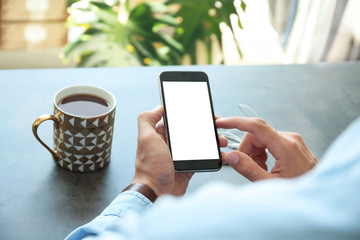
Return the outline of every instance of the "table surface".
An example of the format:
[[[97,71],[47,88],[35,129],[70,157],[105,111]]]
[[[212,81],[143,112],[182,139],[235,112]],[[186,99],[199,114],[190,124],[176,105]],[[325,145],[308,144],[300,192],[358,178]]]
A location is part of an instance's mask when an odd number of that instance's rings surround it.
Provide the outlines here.
[[[76,69],[20,70],[0,70],[0,94],[1,98],[0,113],[0,188],[0,225],[1,239],[62,239],[76,227],[89,221],[103,210],[131,180],[133,175],[137,133],[137,115],[160,104],[157,79],[160,71],[205,71],[209,77],[215,111],[220,116],[242,115],[237,106],[240,102],[249,106],[278,130],[299,132],[310,148],[319,159],[329,145],[344,128],[360,115],[360,62],[349,63],[276,66],[194,66]],[[69,172],[56,166],[47,150],[40,145],[32,135],[31,126],[36,117],[42,114],[52,113],[52,98],[59,89],[72,84],[90,84],[109,89],[117,99],[117,108],[111,161],[108,167],[98,172],[81,174]],[[189,194],[210,181],[224,181],[236,184],[243,184],[249,182],[229,167],[225,165],[219,172],[195,174],[188,189]],[[52,124],[49,120],[40,126],[39,134],[48,144],[52,146]]]

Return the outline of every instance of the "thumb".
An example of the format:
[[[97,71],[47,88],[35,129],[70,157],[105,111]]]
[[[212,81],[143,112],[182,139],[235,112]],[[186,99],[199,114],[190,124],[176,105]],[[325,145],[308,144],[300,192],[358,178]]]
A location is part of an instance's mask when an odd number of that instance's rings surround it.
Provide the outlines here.
[[[230,152],[225,154],[225,158],[224,161],[226,162],[233,168],[242,175],[251,181],[253,181],[271,178],[276,177],[262,168],[250,157],[244,153],[239,151],[232,151]]]
[[[163,110],[162,106],[158,106],[152,110],[143,112],[138,115],[138,128],[139,132],[142,130],[154,129],[156,128],[156,124],[160,121],[163,114]]]

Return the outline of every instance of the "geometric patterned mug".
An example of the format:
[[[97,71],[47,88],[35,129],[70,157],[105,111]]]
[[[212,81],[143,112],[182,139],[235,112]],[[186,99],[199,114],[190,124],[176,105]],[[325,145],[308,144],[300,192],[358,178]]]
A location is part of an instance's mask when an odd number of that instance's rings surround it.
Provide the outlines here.
[[[74,85],[60,90],[55,95],[53,100],[54,110],[54,115],[48,114],[40,116],[34,121],[32,128],[35,138],[51,153],[54,160],[57,165],[72,172],[92,172],[100,169],[106,166],[110,160],[111,149],[114,127],[116,100],[112,93],[102,88],[89,85]],[[96,96],[107,101],[111,105],[111,109],[104,114],[96,116],[84,116],[68,113],[59,107],[59,102],[66,97],[79,94],[83,94]],[[54,121],[54,148],[52,149],[43,142],[39,137],[37,133],[37,129],[40,124],[48,120]]]

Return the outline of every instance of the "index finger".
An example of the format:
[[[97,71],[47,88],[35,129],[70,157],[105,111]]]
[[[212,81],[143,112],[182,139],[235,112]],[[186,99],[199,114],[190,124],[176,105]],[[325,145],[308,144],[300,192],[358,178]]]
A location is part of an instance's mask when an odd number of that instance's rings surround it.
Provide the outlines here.
[[[227,118],[223,118],[216,120],[216,124],[218,128],[230,129],[234,128],[238,129],[242,131],[249,132],[251,133],[267,147],[272,144],[277,144],[280,140],[277,131],[263,120],[264,119],[259,118],[255,118],[233,117],[229,117]]]

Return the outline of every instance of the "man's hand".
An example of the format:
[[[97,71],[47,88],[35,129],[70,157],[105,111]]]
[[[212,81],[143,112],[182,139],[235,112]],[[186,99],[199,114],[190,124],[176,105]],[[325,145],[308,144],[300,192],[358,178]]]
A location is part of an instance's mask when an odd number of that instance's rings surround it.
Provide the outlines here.
[[[154,190],[155,193],[159,196],[163,194],[171,194],[179,196],[184,194],[193,173],[177,173],[175,172],[169,148],[166,142],[166,138],[164,126],[161,120],[163,113],[163,108],[160,106],[150,111],[141,113],[138,117],[138,138],[135,168],[135,175],[131,183],[140,183],[145,184]]]
[[[252,181],[277,177],[287,177],[289,178],[298,176],[306,172],[315,166],[318,161],[308,148],[300,135],[288,132],[278,132],[263,120],[258,118],[229,117],[217,119],[216,122],[218,128],[230,129],[235,128],[246,132],[240,146],[238,151],[232,151],[228,153],[222,153],[222,159],[226,162],[242,175]],[[268,172],[266,163],[267,157],[266,148],[271,153],[276,160],[275,164],[270,173]]]

